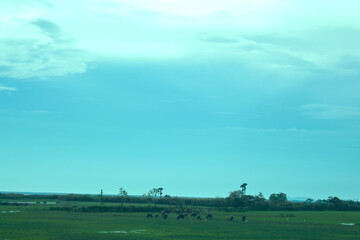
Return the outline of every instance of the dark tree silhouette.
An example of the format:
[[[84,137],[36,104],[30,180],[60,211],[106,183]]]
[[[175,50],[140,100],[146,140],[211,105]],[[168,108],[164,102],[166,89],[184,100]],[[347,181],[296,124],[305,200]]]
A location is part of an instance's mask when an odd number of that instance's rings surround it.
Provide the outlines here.
[[[287,195],[285,193],[281,193],[281,192],[277,194],[274,193],[270,195],[269,200],[270,201],[275,203],[279,203],[282,202],[282,203],[287,201]]]
[[[122,187],[120,187],[119,191],[119,195],[121,199],[121,206],[123,206],[123,202],[124,198],[128,196],[128,194],[126,190]]]
[[[246,191],[247,183],[244,183],[240,186],[241,188],[242,195],[245,195]]]
[[[158,191],[160,196],[161,199],[161,197],[163,193],[162,194],[163,188],[161,187],[159,189],[158,187]]]

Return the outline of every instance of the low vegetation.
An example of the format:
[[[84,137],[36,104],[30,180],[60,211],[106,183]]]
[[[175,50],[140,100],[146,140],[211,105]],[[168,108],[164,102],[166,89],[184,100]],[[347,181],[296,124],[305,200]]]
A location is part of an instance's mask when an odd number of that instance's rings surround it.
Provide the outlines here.
[[[118,196],[88,195],[75,194],[61,195],[28,195],[9,193],[0,193],[0,205],[16,205],[33,203],[56,202],[73,202],[75,206],[77,202],[88,203],[88,205],[95,205],[99,203],[107,206],[92,208],[71,208],[62,206],[61,209],[68,211],[89,211],[93,212],[95,208],[100,212],[115,211],[108,208],[112,205],[115,205],[114,209],[118,212],[140,212],[155,211],[159,208],[163,209],[177,207],[177,208],[190,207],[204,207],[213,208],[219,211],[242,211],[242,212],[255,210],[262,211],[360,211],[360,202],[353,200],[342,200],[337,197],[330,196],[326,199],[322,199],[314,200],[310,198],[303,202],[294,202],[288,201],[285,193],[275,193],[270,195],[269,199],[265,199],[262,193],[255,195],[246,195],[246,185],[243,184],[241,190],[230,192],[229,196],[225,198],[192,198],[174,197],[167,195],[161,197],[163,188],[149,190],[150,192],[140,197],[128,196],[125,190],[121,187]],[[25,198],[27,200],[22,202]]]
[[[149,192],[140,197],[129,196],[125,189],[120,188],[118,196],[106,196],[102,194],[96,195],[71,194],[65,195],[29,195],[9,193],[0,193],[0,240],[12,240],[79,239],[119,239],[128,240],[137,239],[141,240],[160,239],[204,239],[208,240],[217,239],[298,239],[305,240],[322,239],[326,240],[349,239],[357,239],[360,235],[360,205],[358,201],[345,201],[335,197],[316,201],[309,199],[303,202],[290,202],[285,193],[274,193],[267,199],[260,193],[254,196],[246,194],[247,184],[241,184],[240,189],[229,193],[227,198],[191,198],[173,197],[168,195],[162,196],[163,188],[153,188]]]
[[[1,205],[0,210],[0,240],[6,240],[65,240],[77,240],[81,239],[92,240],[99,239],[146,240],[163,240],[202,239],[206,240],[233,239],[243,239],[248,240],[253,239],[292,239],[311,240],[324,239],[328,240],[349,239],[359,239],[360,233],[360,212],[350,212],[328,211],[317,212],[313,211],[299,211],[295,212],[281,211],[251,211],[246,213],[217,211],[211,208],[199,208],[197,215],[202,218],[193,217],[189,214],[179,218],[179,214],[174,211],[167,213],[166,218],[162,217],[161,212],[152,212],[152,217],[148,217],[149,213],[139,212],[112,212],[110,207],[107,212],[93,211],[80,212],[76,211],[49,211],[51,207],[46,205],[31,205],[25,206]],[[206,220],[206,216],[211,213],[212,217]],[[229,216],[233,216],[232,221],[228,221]],[[246,222],[241,218],[246,215]],[[80,206],[87,203],[78,202]],[[60,205],[67,205],[66,201]],[[103,206],[97,206],[99,210]]]

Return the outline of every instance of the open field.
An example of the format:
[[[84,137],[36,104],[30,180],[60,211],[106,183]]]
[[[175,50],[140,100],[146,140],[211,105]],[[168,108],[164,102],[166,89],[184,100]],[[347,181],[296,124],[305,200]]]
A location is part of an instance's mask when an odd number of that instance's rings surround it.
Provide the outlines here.
[[[49,211],[48,207],[38,206],[0,206],[0,240],[18,240],[65,239],[141,239],[250,239],[322,239],[326,240],[337,239],[360,239],[360,212],[277,212],[273,211],[263,212],[246,212],[248,222],[241,222],[242,213],[232,213],[235,217],[233,222],[226,221],[226,216],[230,214],[213,211],[213,220],[203,221],[187,218],[183,220],[176,220],[176,213],[170,213],[167,220],[160,218],[146,218],[146,213],[90,213],[55,211]],[[344,225],[340,223],[353,223],[356,225]],[[203,209],[201,215],[205,216],[207,212]]]

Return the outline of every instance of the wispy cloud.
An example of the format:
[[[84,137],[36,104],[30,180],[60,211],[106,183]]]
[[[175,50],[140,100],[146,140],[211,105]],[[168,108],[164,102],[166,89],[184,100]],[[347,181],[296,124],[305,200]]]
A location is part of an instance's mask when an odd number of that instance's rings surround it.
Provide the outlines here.
[[[166,16],[186,17],[193,18],[211,16],[223,13],[230,15],[242,15],[246,18],[255,13],[262,14],[256,17],[261,18],[270,14],[270,12],[275,12],[288,6],[277,0],[254,0],[250,1],[246,0],[225,0],[221,1],[213,0],[199,0],[195,1],[189,0],[155,0],[150,2],[145,0],[128,0],[122,1],[112,0],[108,0],[108,2],[126,3],[125,4],[152,11],[157,12]],[[255,15],[253,16],[255,23],[256,21]]]
[[[55,76],[62,76],[74,73],[84,73],[87,69],[87,63],[90,59],[85,51],[73,47],[72,42],[63,32],[59,26],[53,22],[42,19],[37,19],[29,22],[16,20],[12,21],[14,28],[28,33],[28,35],[13,37],[0,37],[0,50],[2,54],[0,56],[0,67],[1,69],[0,76],[20,79],[33,78],[45,78]]]
[[[347,106],[332,105],[320,104],[309,104],[307,105],[303,105],[299,108],[303,115],[306,116],[317,119],[337,119],[352,118],[356,117],[356,118],[360,117],[360,108]]]
[[[44,110],[32,110],[30,111],[23,111],[23,113],[30,114],[47,114],[51,112]]]
[[[45,6],[50,8],[54,7],[54,5],[45,0],[37,0],[37,1]]]
[[[247,131],[265,132],[306,132],[311,131],[307,129],[293,128],[252,128],[234,127],[227,127],[228,130],[232,130]]]
[[[202,41],[213,43],[220,43],[227,44],[234,43],[238,43],[238,40],[233,38],[224,37],[220,36],[216,36],[215,35],[211,36],[201,36],[200,39]]]
[[[357,47],[360,37],[360,31],[356,28],[332,26],[332,25],[316,29],[307,28],[300,31],[289,30],[288,32],[281,32],[280,28],[277,33],[242,34],[242,37],[254,43],[257,47],[261,46],[264,50],[257,49],[262,52],[266,51],[276,59],[282,59],[289,63],[304,69],[311,71],[325,70],[332,71],[358,71],[360,64],[359,60],[360,51]]]
[[[6,24],[0,25],[0,30],[10,34],[0,37],[0,76],[19,78],[62,76],[69,74],[86,72],[89,59],[87,53],[108,58],[154,60],[161,59],[187,58],[195,61],[199,58],[232,59],[236,63],[253,65],[260,71],[265,69],[283,73],[316,73],[321,70],[331,71],[335,69],[357,71],[359,64],[357,60],[360,53],[357,46],[360,38],[359,23],[353,20],[360,5],[360,1],[351,1],[347,4],[338,3],[334,1],[326,2],[326,8],[323,12],[315,9],[324,9],[322,4],[307,0],[226,0],[222,1],[210,0],[156,0],[152,1],[142,0],[75,0],[70,3],[63,1],[50,1],[52,6],[44,6],[48,2],[41,0],[33,2],[22,0],[9,4],[0,4],[0,15]],[[12,32],[18,32],[17,36],[12,36]],[[8,6],[14,6],[9,11]],[[76,46],[81,46],[85,52]],[[67,19],[62,18],[66,13]]]
[[[39,28],[45,36],[47,36],[51,39],[56,42],[58,42],[62,40],[67,40],[67,37],[63,34],[62,30],[58,25],[53,22],[43,19],[37,19],[31,22],[31,24],[32,24]]]
[[[0,91],[16,91],[16,88],[12,87],[10,87],[0,86]]]

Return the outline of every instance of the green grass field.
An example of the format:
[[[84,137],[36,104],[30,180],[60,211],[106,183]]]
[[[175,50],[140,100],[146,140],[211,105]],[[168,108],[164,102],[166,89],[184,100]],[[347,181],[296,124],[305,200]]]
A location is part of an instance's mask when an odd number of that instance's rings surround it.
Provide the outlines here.
[[[47,207],[41,206],[0,206],[0,240],[27,240],[36,240],[49,239],[53,240],[88,239],[185,239],[275,239],[322,239],[326,240],[353,239],[360,239],[360,212],[246,212],[248,223],[241,222],[242,213],[231,213],[235,217],[233,222],[226,221],[226,216],[230,214],[213,211],[214,220],[202,221],[192,219],[176,220],[176,213],[170,213],[168,219],[157,218],[147,219],[145,213],[92,213],[49,211]],[[356,223],[351,226],[341,225],[341,223]],[[204,209],[201,215],[205,216],[207,212]]]

